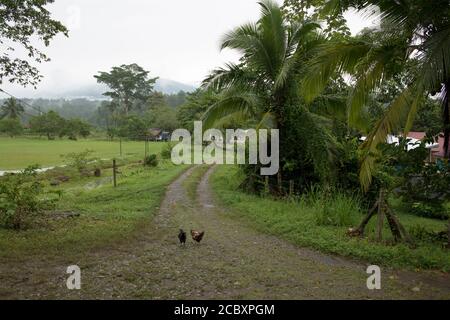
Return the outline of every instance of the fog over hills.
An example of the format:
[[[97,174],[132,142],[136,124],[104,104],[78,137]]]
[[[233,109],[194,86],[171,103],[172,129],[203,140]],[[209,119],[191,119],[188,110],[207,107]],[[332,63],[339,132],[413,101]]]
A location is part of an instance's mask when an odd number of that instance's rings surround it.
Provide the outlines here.
[[[64,86],[58,86],[56,85],[51,88],[48,86],[42,89],[23,88],[19,86],[13,86],[9,85],[4,89],[19,98],[29,98],[34,99],[38,98],[51,99],[70,99],[85,98],[91,100],[101,100],[106,98],[102,94],[109,90],[106,86],[92,82],[93,83],[79,85],[75,84],[70,85],[70,87]],[[186,84],[168,79],[161,78],[156,81],[155,90],[168,94],[178,93],[180,91],[190,92],[195,91],[196,87],[192,85]],[[5,98],[0,93],[0,99]]]

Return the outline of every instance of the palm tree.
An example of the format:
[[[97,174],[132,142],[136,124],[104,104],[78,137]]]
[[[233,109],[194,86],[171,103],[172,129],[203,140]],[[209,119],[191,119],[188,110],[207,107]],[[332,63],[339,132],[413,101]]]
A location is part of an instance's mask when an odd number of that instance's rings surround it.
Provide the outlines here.
[[[204,117],[204,126],[209,127],[221,121],[228,121],[233,118],[244,119],[257,128],[278,128],[280,132],[280,162],[282,167],[293,160],[301,159],[305,163],[312,164],[312,168],[306,169],[297,174],[307,175],[306,171],[313,171],[323,178],[329,174],[331,136],[324,125],[326,120],[311,112],[298,94],[297,84],[304,73],[306,62],[310,59],[318,45],[326,40],[317,32],[319,25],[310,21],[288,23],[278,5],[270,0],[260,1],[261,17],[257,23],[249,23],[238,27],[225,35],[222,40],[221,49],[229,48],[237,50],[243,54],[239,64],[228,63],[224,68],[216,69],[204,81],[203,86],[220,92],[220,100],[209,108]]]
[[[0,110],[0,119],[6,118],[17,119],[24,113],[24,109],[22,105],[18,103],[17,103],[16,99],[13,98],[9,98],[2,106]]]
[[[350,124],[358,117],[372,93],[385,81],[405,70],[405,66],[412,63],[415,67],[404,89],[390,104],[383,115],[374,126],[362,148],[363,154],[360,171],[360,180],[363,188],[367,190],[371,183],[379,144],[386,141],[386,136],[397,131],[403,125],[405,133],[409,131],[413,123],[418,107],[427,95],[438,95],[442,104],[443,123],[445,138],[445,154],[449,156],[450,117],[450,2],[446,0],[400,0],[396,1],[386,0],[329,0],[324,9],[331,13],[339,14],[351,7],[366,9],[373,5],[380,8],[381,30],[372,30],[373,38],[363,37],[351,40],[325,44],[311,65],[309,80],[302,82],[302,91],[309,101],[313,99],[321,92],[331,76],[337,72],[351,74],[354,87],[348,98],[348,115]]]

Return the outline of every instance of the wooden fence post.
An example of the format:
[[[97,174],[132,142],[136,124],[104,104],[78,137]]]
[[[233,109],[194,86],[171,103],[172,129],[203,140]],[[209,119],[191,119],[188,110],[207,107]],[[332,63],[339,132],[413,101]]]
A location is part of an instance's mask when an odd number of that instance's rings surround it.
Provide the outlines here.
[[[116,159],[113,159],[113,183],[115,188],[117,185],[117,181],[116,176],[117,172],[116,165]]]
[[[145,141],[145,147],[144,158],[144,162],[146,158],[147,158],[148,152],[148,139],[146,136]]]
[[[294,194],[294,181],[292,180],[290,180],[289,185],[289,195],[291,198]]]
[[[268,195],[270,193],[269,182],[269,176],[265,176],[264,190],[266,195]]]
[[[384,191],[382,188],[380,191],[380,203],[378,207],[378,216],[376,232],[377,234],[377,241],[380,242],[382,241],[382,237],[383,225],[384,220],[385,208],[384,198],[385,196]]]
[[[280,196],[282,196],[283,193],[282,180],[281,172],[279,171],[277,175],[278,191]]]

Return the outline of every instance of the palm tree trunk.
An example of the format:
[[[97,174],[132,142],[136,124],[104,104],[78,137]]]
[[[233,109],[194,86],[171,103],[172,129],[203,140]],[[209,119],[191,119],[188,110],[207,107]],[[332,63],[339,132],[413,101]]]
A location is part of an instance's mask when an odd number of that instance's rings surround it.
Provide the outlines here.
[[[444,158],[449,160],[450,154],[450,147],[449,149],[450,141],[450,79],[447,79],[444,84],[444,91],[443,110],[443,114],[444,136]],[[447,238],[448,236],[447,248],[450,249],[450,217],[448,223],[448,227]]]
[[[450,155],[450,147],[449,149],[450,141],[450,79],[445,82],[444,87],[444,96],[445,94],[443,101],[443,115],[444,135],[444,156],[447,160],[448,159]]]

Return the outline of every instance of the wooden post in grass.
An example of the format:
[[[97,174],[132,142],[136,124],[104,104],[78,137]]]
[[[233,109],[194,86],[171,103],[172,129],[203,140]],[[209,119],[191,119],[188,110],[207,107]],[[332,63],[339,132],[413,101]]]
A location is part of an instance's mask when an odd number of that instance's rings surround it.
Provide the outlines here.
[[[384,209],[385,211],[384,204],[384,192],[382,188],[380,191],[378,213],[377,230],[376,228],[377,236],[377,241],[380,242],[381,242],[382,238],[382,233],[384,217]]]
[[[265,176],[264,191],[267,196],[270,192],[269,183],[269,176]]]
[[[116,176],[117,172],[116,165],[116,159],[113,159],[113,183],[114,187],[117,187],[117,181]]]
[[[144,155],[144,162],[147,157],[148,153],[148,137],[145,137],[144,144],[145,142],[145,146],[144,150],[145,148]]]
[[[290,180],[289,185],[289,195],[291,198],[294,194],[294,181],[292,180]]]
[[[282,180],[281,171],[279,171],[277,175],[278,191],[280,196],[282,196],[283,192],[282,185]]]
[[[382,231],[384,219],[386,217],[391,231],[395,241],[396,242],[403,239],[411,245],[413,245],[413,240],[409,235],[406,230],[392,211],[387,202],[387,195],[386,190],[380,190],[380,195],[372,209],[368,213],[363,219],[360,224],[356,229],[350,228],[347,233],[350,236],[354,236],[363,237],[365,229],[368,223],[373,216],[378,212],[378,218],[376,232],[376,237],[378,241],[382,241]]]

